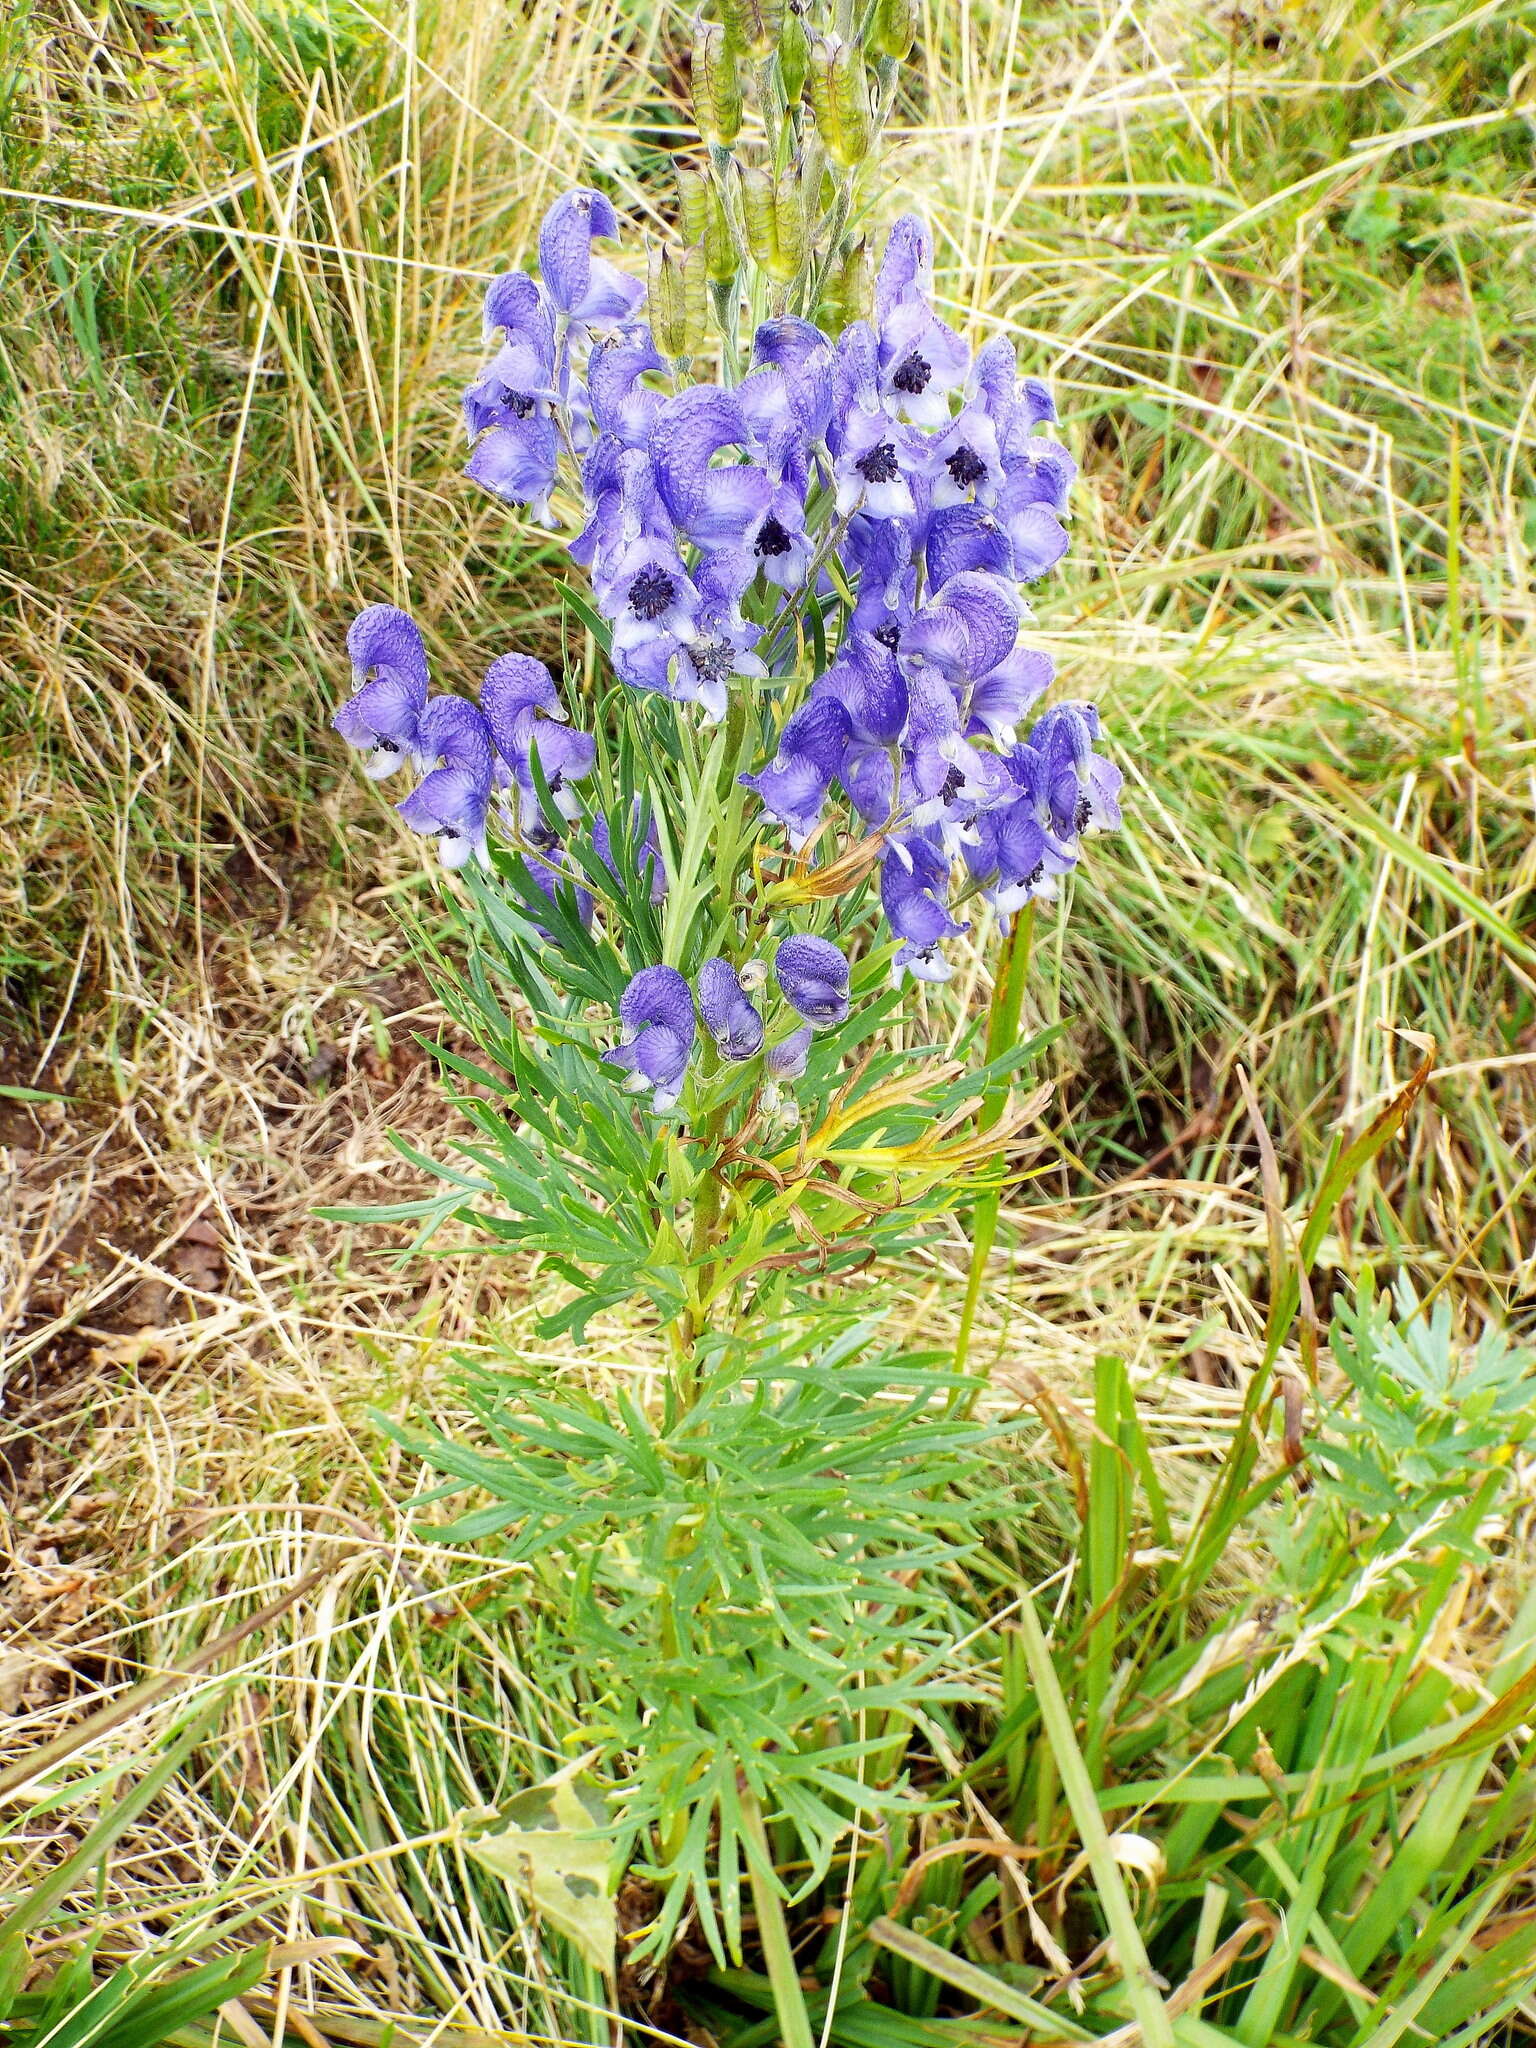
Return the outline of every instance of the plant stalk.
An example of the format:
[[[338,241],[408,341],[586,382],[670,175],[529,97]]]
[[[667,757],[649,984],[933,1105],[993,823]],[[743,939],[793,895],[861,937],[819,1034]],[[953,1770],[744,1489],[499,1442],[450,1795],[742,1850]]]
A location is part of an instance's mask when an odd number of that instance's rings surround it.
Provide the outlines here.
[[[747,1865],[761,1943],[781,2032],[782,2048],[818,2048],[805,2000],[776,1883],[761,1808],[756,1795],[743,1785],[738,1793],[743,1826],[748,1846]]]
[[[1018,914],[1005,943],[989,1009],[984,1058],[991,1063],[1017,1040],[1035,922],[1035,906],[1032,901]],[[990,1189],[979,1198],[973,1211],[971,1259],[953,1363],[957,1375],[965,1372],[980,1297],[996,1233],[1001,1201],[1001,1189]],[[984,1091],[978,1115],[978,1126],[983,1131],[996,1124],[1008,1099],[1008,1083],[994,1080]]]

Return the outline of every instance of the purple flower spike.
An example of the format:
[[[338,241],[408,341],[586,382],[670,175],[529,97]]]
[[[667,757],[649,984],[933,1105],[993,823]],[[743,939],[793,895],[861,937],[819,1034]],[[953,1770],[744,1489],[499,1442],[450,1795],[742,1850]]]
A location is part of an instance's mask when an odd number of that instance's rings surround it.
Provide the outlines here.
[[[826,939],[801,933],[782,941],[775,954],[775,973],[784,996],[799,1015],[815,1026],[837,1025],[849,1015],[849,964],[838,947]]]
[[[617,239],[620,227],[613,205],[600,191],[580,187],[558,199],[545,216],[539,235],[540,266],[545,289],[558,310],[576,321],[605,324],[628,318],[645,294],[643,284],[626,276],[607,260],[593,256],[591,244],[595,238]]]
[[[798,1079],[804,1074],[813,1039],[813,1026],[804,1024],[768,1050],[765,1066],[768,1077],[774,1081]]]
[[[604,1055],[606,1063],[629,1071],[625,1087],[632,1092],[653,1091],[652,1107],[659,1112],[670,1109],[677,1101],[696,1034],[694,1004],[686,980],[674,967],[659,965],[640,970],[630,982],[620,1002],[621,1044]]]
[[[488,786],[492,778],[493,748],[491,729],[481,711],[458,696],[444,695],[429,699],[418,722],[414,753],[423,772],[439,767],[460,768]]]
[[[488,783],[461,768],[447,767],[436,769],[396,807],[406,824],[422,835],[436,838],[444,865],[451,869],[461,868],[473,857],[488,867],[490,863],[486,840],[486,822],[489,800]]]
[[[667,365],[654,346],[649,328],[639,323],[624,325],[593,348],[587,371],[588,391],[593,419],[599,432],[627,447],[644,448],[662,400],[659,394],[644,387],[639,381],[646,373],[666,371]]]
[[[365,754],[364,772],[371,780],[383,779],[404,764],[415,752],[419,720],[427,702],[428,668],[420,632],[406,613],[391,605],[366,607],[349,629],[347,643],[355,682],[360,686],[333,718],[332,725],[349,744]]]
[[[763,1045],[764,1026],[762,1017],[743,990],[735,969],[722,957],[706,959],[697,976],[698,1007],[705,1026],[723,1058],[736,1063],[754,1057]]]

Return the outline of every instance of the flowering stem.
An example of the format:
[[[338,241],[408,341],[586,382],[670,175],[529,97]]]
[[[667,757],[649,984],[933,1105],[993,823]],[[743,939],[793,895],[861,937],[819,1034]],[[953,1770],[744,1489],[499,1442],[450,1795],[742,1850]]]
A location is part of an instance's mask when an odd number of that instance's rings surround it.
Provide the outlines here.
[[[1017,1040],[1034,926],[1035,907],[1032,901],[1017,914],[1003,950],[988,1015],[984,1058],[989,1063],[998,1058]],[[973,1213],[971,1261],[954,1356],[956,1374],[965,1373],[975,1320],[990,1255],[994,1243],[1001,1202],[1001,1189],[992,1189],[979,1198]],[[1009,1093],[1006,1080],[993,1080],[984,1091],[978,1115],[978,1126],[985,1131],[998,1121]],[[965,1401],[966,1412],[973,1403]]]

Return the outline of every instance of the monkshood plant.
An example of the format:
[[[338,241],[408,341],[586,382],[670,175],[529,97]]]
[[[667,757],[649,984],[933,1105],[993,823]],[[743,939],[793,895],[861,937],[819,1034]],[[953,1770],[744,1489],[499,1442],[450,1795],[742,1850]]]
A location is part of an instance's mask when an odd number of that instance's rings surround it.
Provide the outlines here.
[[[736,1],[695,28],[690,59],[703,152],[678,166],[680,242],[651,249],[647,285],[598,250],[621,226],[602,191],[567,191],[542,221],[538,273],[498,276],[485,295],[489,361],[464,394],[469,478],[540,528],[562,531],[591,589],[568,594],[585,652],[565,670],[509,645],[469,696],[433,691],[423,636],[404,610],[372,604],[347,636],[356,690],[334,721],[371,776],[416,775],[398,810],[455,874],[461,946],[437,945],[446,1001],[483,1056],[439,1049],[478,1138],[435,1172],[443,1191],[388,1213],[537,1254],[572,1290],[543,1326],[582,1339],[594,1314],[634,1303],[665,1345],[655,1399],[602,1406],[572,1383],[481,1371],[471,1379],[483,1446],[428,1445],[450,1488],[475,1490],[457,1533],[545,1563],[571,1601],[623,1842],[661,1885],[654,1951],[691,1906],[718,1954],[741,1955],[736,1877],[745,1862],[787,2040],[805,2039],[766,1824],[786,1829],[816,1881],[853,1815],[897,1802],[910,1716],[943,1695],[933,1675],[954,1628],[945,1570],[968,1538],[951,1462],[976,1436],[956,1361],[880,1349],[881,1267],[964,1201],[979,1219],[978,1272],[1008,1150],[1039,1104],[1010,1092],[1042,1042],[1019,1032],[1029,918],[1077,866],[1087,834],[1118,823],[1119,771],[1100,754],[1094,706],[1046,699],[1055,675],[1023,594],[1063,557],[1074,461],[1053,436],[1054,402],[999,335],[973,351],[935,307],[930,231],[907,215],[869,252],[863,186],[912,29],[902,0],[818,28],[813,9]],[[932,1022],[967,934],[992,955],[989,1012]]]

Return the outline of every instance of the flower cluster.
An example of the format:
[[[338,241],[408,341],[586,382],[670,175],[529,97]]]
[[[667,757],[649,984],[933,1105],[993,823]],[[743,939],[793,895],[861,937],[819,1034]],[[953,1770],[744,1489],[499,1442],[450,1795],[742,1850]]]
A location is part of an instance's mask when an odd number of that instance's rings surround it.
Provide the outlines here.
[[[1073,458],[1046,430],[1056,417],[1049,391],[1020,372],[1006,337],[971,351],[933,306],[931,238],[911,215],[891,229],[868,310],[833,334],[787,311],[759,324],[740,380],[688,381],[697,333],[656,298],[679,287],[653,259],[651,325],[639,317],[646,290],[593,248],[619,231],[611,201],[585,188],[558,199],[539,231],[540,278],[513,272],[489,286],[484,317],[497,351],[463,396],[471,478],[549,527],[562,475],[582,506],[570,553],[589,573],[618,677],[717,720],[736,707],[739,776],[807,869],[825,856],[831,831],[868,846],[898,978],[947,979],[944,944],[968,930],[961,899],[982,894],[1001,917],[1050,894],[1077,861],[1083,834],[1119,823],[1120,772],[1096,751],[1098,712],[1081,702],[1036,711],[1055,674],[1048,654],[1018,642],[1030,612],[1022,592],[1063,557]],[[405,614],[377,605],[360,616],[348,640],[359,690],[335,721],[379,776],[411,761],[425,777],[398,808],[413,828],[436,836],[447,864],[487,859],[487,821],[502,819],[544,887],[570,881],[585,920],[592,904],[558,851],[596,757],[592,737],[572,729],[545,666],[512,653],[491,664],[477,705],[429,694],[422,640]],[[636,976],[620,1014],[625,1040],[612,1058],[661,1104],[673,1099],[696,1038],[694,994],[678,970],[657,965]],[[699,1016],[724,1058],[756,1056],[763,1025],[730,961],[712,957],[695,975]],[[779,982],[810,1024],[824,1022],[798,1001],[801,954],[779,950]],[[803,933],[785,943],[794,948],[838,950]],[[847,968],[827,984],[846,1003]],[[653,843],[651,880],[667,886]]]
[[[608,1063],[628,1072],[626,1087],[637,1093],[651,1091],[653,1107],[660,1112],[675,1105],[696,1039],[700,1019],[721,1060],[743,1063],[764,1052],[766,1021],[751,997],[766,979],[758,962],[739,972],[725,957],[713,956],[701,963],[692,991],[682,973],[666,964],[645,968],[632,978],[620,1002],[621,1043],[605,1056]],[[785,1002],[804,1022],[766,1049],[764,1070],[770,1082],[797,1078],[805,1069],[814,1030],[840,1024],[849,1014],[850,965],[840,949],[825,938],[799,933],[780,942],[774,956],[774,979]]]

